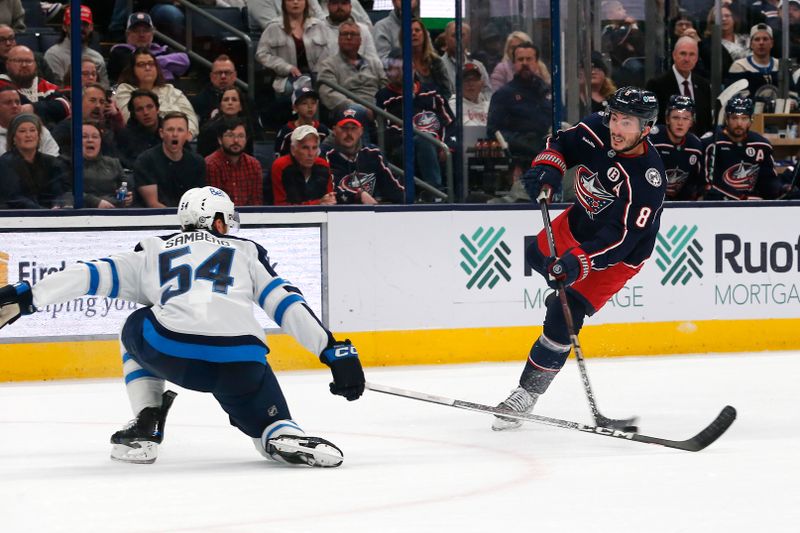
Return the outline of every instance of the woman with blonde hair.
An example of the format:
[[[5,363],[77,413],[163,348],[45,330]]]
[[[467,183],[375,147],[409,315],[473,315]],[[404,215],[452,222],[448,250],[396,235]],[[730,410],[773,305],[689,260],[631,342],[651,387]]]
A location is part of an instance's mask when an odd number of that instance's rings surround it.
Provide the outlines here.
[[[445,101],[448,101],[454,90],[453,82],[450,78],[443,60],[434,50],[430,36],[422,21],[414,16],[411,23],[412,61],[416,77],[421,83],[434,86]]]
[[[501,62],[496,65],[491,75],[491,83],[493,91],[495,91],[513,79],[514,75],[513,61],[512,59],[514,49],[520,44],[524,42],[532,42],[531,36],[521,31],[512,31],[506,39],[503,58]],[[551,84],[551,76],[548,69],[539,56],[537,46],[537,68],[533,73],[539,77],[547,84]]]

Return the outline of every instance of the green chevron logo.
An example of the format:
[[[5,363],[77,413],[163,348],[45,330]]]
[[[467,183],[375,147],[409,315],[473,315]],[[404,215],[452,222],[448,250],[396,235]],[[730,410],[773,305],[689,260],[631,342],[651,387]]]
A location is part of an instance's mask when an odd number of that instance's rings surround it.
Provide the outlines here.
[[[511,280],[509,271],[511,264],[509,257],[511,251],[508,245],[501,239],[505,232],[505,228],[501,227],[497,230],[492,227],[485,228],[480,227],[470,236],[461,233],[460,238],[463,245],[460,249],[460,253],[463,258],[460,265],[469,278],[466,284],[467,289],[472,289],[475,285],[479,289],[486,287],[493,289],[502,277],[507,282]]]
[[[671,227],[666,235],[658,234],[655,249],[657,255],[656,264],[664,274],[661,280],[661,285],[685,285],[694,277],[702,278],[703,274],[700,268],[703,263],[700,254],[703,250],[702,244],[693,237],[698,229],[696,225],[690,228],[684,225]]]

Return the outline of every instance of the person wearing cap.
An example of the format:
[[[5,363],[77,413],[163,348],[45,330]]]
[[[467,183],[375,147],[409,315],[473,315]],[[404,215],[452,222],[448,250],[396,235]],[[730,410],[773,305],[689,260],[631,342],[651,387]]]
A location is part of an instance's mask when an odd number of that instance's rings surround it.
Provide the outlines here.
[[[332,55],[321,62],[319,67],[318,80],[332,82],[343,87],[371,104],[375,104],[375,96],[379,89],[386,85],[387,79],[383,66],[377,56],[365,56],[360,52],[362,39],[365,34],[362,27],[350,19],[341,23],[338,28],[338,53]],[[327,109],[331,110],[354,103],[344,95],[323,83],[319,83],[319,92],[322,103]]]
[[[126,42],[114,45],[111,49],[107,66],[109,78],[115,83],[124,67],[128,64],[130,55],[138,48],[146,48],[153,54],[162,70],[165,80],[171,82],[186,73],[190,65],[190,60],[187,53],[172,51],[165,45],[158,44],[153,42],[155,26],[150,15],[144,12],[134,12],[128,18],[126,28]]]
[[[333,190],[333,185],[330,167],[327,161],[319,156],[320,152],[320,135],[313,126],[303,124],[295,128],[291,135],[291,153],[280,157],[273,162],[271,172],[271,177],[274,205],[333,205],[337,203],[336,196]]]
[[[289,121],[281,127],[276,135],[274,151],[276,158],[287,155],[291,152],[291,136],[294,130],[302,125],[306,125],[315,128],[321,145],[330,134],[330,129],[315,118],[318,112],[319,100],[319,95],[312,87],[304,86],[294,90],[291,99],[293,109],[298,118]]]
[[[751,94],[755,94],[761,86],[767,84],[778,85],[779,60],[772,57],[773,39],[773,29],[765,23],[759,23],[751,27],[750,34],[750,45],[751,53],[746,57],[733,62],[725,79],[726,83],[731,83],[739,79],[746,79],[749,84],[748,88]]]
[[[0,204],[6,204],[7,208],[46,209],[64,207],[72,203],[65,186],[70,182],[66,168],[58,158],[40,152],[39,147],[43,125],[36,115],[24,113],[18,115],[11,121],[8,131],[8,150],[0,157],[0,161],[11,171],[0,176],[0,190],[5,199],[0,199]]]
[[[62,28],[63,40],[45,51],[44,57],[55,76],[53,82],[59,85],[63,85],[65,76],[71,65],[71,47],[70,40],[71,10],[69,5],[65,10]],[[81,45],[82,49],[81,56],[88,56],[94,60],[98,70],[99,82],[106,87],[110,85],[104,57],[97,51],[88,46],[94,30],[92,11],[89,7],[82,5],[80,10],[81,32]]]
[[[192,138],[189,129],[189,121],[186,115],[178,111],[172,111],[164,115],[159,131],[162,143],[142,153],[136,160],[134,166],[134,181],[137,186],[137,191],[146,207],[162,208],[167,207],[176,207],[182,195],[191,188],[205,186],[206,170],[205,160],[185,145]]]
[[[445,53],[442,58],[449,77],[455,84],[457,70],[461,65],[472,64],[480,73],[483,84],[482,90],[488,101],[493,91],[490,82],[488,73],[483,63],[478,60],[473,58],[467,49],[469,45],[471,37],[471,28],[469,24],[465,22],[462,23],[462,35],[463,59],[459,61],[456,57],[457,40],[456,39],[456,25],[455,21],[449,21],[444,30],[445,49]],[[451,106],[454,111],[455,108]]]
[[[404,188],[388,167],[380,148],[362,141],[364,133],[364,122],[369,119],[361,106],[352,106],[344,105],[334,115],[332,142],[324,147],[322,157],[329,162],[338,203],[345,204],[403,203],[404,195]]]
[[[372,23],[368,24],[355,19],[353,15],[353,5],[352,0],[329,0],[327,5],[328,13],[323,19],[324,26],[326,30],[326,35],[328,42],[328,49],[331,55],[335,55],[340,46],[339,42],[340,34],[340,25],[347,21],[353,23],[358,27],[360,36],[358,52],[361,56],[374,58],[379,60],[372,35]]]
[[[667,107],[672,95],[677,94],[688,97],[693,99],[695,106],[695,122],[691,131],[699,136],[712,129],[712,102],[710,82],[695,72],[699,56],[698,43],[688,35],[680,38],[675,42],[672,53],[673,67],[665,73],[647,81],[645,88],[656,94],[659,104],[659,123],[664,123]]]
[[[464,126],[486,126],[487,122],[490,100],[486,93],[487,86],[484,76],[485,71],[482,71],[480,66],[470,60],[464,64],[462,77],[463,81],[462,91],[463,93],[462,105],[463,111],[463,119],[462,121]],[[449,103],[450,109],[455,113],[457,108],[456,105],[456,96],[455,94],[450,97]]]
[[[208,185],[221,189],[229,195],[236,205],[263,205],[263,176],[261,163],[254,157],[244,152],[249,136],[245,121],[240,117],[225,117],[217,128],[219,148],[205,158],[207,173],[207,181]]]
[[[7,147],[7,140],[8,128],[15,117],[23,113],[23,108],[20,95],[15,86],[11,85],[0,86],[0,154],[6,153]],[[55,157],[59,155],[59,147],[46,127],[40,128],[40,136],[39,149],[41,152]]]

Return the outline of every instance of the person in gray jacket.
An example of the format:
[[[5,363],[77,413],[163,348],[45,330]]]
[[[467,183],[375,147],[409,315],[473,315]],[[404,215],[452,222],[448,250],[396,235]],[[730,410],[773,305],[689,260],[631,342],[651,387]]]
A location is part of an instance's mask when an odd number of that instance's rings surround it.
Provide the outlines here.
[[[371,32],[373,27],[355,19],[353,15],[353,0],[329,0],[328,4],[329,10],[329,14],[322,20],[327,31],[328,47],[330,53],[335,54],[338,49],[339,27],[343,22],[350,20],[355,22],[360,29],[361,39],[360,47],[358,53],[363,56],[373,56],[378,60],[378,55]]]
[[[379,21],[374,26],[373,33],[376,49],[381,60],[385,61],[388,57],[392,49],[401,47],[400,39],[401,25],[401,0],[392,0],[394,8],[392,12],[387,16]],[[412,11],[418,12],[419,0],[411,0]]]
[[[282,17],[282,2],[279,0],[246,0],[250,21],[251,28],[258,30],[263,30],[271,22]],[[309,11],[311,16],[320,19],[324,19],[329,13],[329,0],[309,0]],[[352,0],[352,17],[358,22],[365,24],[372,29],[372,23],[368,14],[358,0]]]
[[[10,26],[17,31],[25,31],[26,27],[24,20],[25,13],[20,0],[0,0],[0,24],[5,24]]]

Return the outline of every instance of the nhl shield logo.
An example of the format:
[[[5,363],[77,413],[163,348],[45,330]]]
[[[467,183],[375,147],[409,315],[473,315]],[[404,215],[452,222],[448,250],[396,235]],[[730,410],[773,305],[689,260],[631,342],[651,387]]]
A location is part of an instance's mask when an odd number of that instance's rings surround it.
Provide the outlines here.
[[[662,179],[661,175],[657,169],[653,168],[649,168],[645,173],[645,178],[652,186],[656,187],[660,187],[662,183]]]

